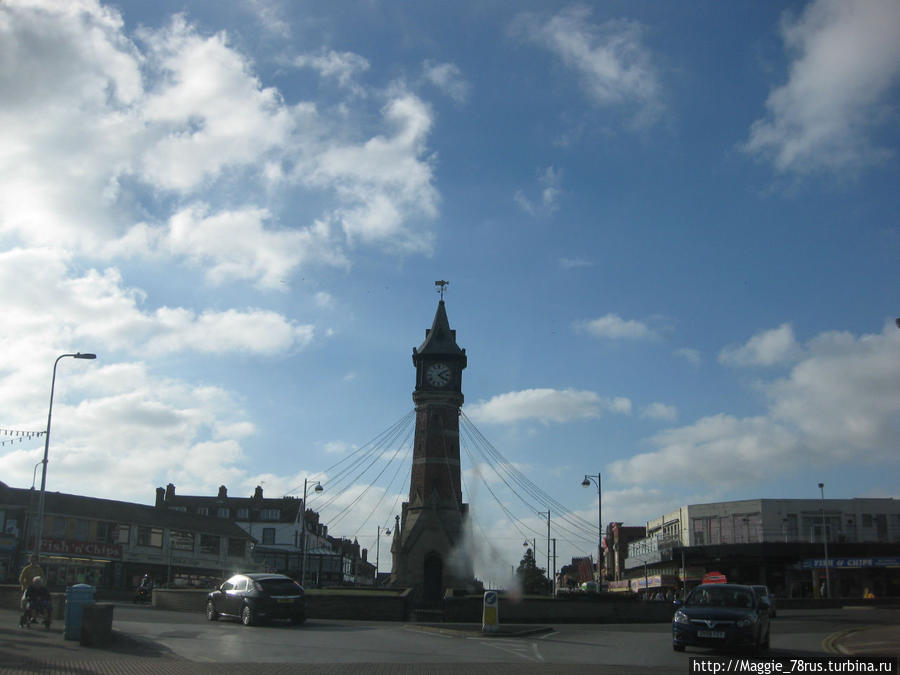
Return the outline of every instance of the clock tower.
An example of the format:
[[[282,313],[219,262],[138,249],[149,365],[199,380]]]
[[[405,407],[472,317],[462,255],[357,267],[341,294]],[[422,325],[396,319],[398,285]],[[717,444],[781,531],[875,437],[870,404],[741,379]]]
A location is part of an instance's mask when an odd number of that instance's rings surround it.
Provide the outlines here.
[[[456,332],[450,328],[443,299],[440,299],[431,329],[426,330],[424,343],[413,349],[412,358],[416,371],[416,382],[413,394],[416,416],[409,498],[403,505],[399,526],[395,528],[391,550],[393,559],[391,585],[395,587],[412,587],[418,601],[429,605],[439,602],[446,588],[470,588],[474,584],[471,558],[463,546],[463,534],[469,506],[462,502],[460,467],[459,414],[464,399],[461,386],[463,372],[467,364],[466,352],[456,344]]]

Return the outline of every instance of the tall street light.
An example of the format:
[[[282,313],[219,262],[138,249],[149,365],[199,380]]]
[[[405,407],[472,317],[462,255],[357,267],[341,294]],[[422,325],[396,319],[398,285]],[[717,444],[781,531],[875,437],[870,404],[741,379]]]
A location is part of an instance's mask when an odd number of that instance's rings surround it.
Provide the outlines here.
[[[381,525],[377,526],[376,549],[375,581],[375,586],[379,585],[378,584],[379,563],[380,547],[380,537],[382,533],[382,529],[385,535],[391,535],[391,531],[388,527],[382,528]]]
[[[550,513],[549,508],[547,512],[539,512],[538,515],[547,517],[547,573],[548,581],[550,581],[551,590],[552,592],[553,581],[553,577],[551,576],[550,561],[551,560],[550,543],[551,539],[550,534]]]
[[[597,565],[598,573],[598,584],[602,586],[601,570],[602,568],[600,559],[602,555],[602,501],[601,474],[598,472],[597,476],[589,475],[585,475],[582,485],[584,487],[590,487],[592,482],[596,484],[598,491],[598,561]]]
[[[65,354],[58,356],[54,364],[48,414],[47,426],[45,434],[45,445],[42,463],[42,478],[39,499],[38,518],[35,547],[35,554],[39,557],[41,552],[44,520],[45,497],[46,480],[49,446],[53,400],[55,385],[55,379],[57,366],[60,360],[66,357],[70,357],[78,359],[96,359],[96,355],[92,353],[76,353],[74,354]]]
[[[308,487],[307,480],[305,477],[304,482],[302,523],[302,533],[303,553],[301,559],[301,586],[305,587],[305,580],[306,566],[308,543],[306,525],[305,527],[307,504],[307,489]],[[319,493],[323,492],[323,487],[319,481],[314,481],[315,486],[314,490]]]
[[[830,598],[831,596],[828,547],[828,539],[825,516],[824,493],[824,483],[819,482],[818,487],[820,488],[821,500],[822,526],[824,547],[825,563],[826,594],[826,598]]]

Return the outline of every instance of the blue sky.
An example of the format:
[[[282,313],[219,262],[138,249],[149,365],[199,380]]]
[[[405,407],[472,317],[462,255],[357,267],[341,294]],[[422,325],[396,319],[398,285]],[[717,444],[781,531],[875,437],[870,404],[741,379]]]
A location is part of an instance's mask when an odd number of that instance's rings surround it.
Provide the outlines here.
[[[0,429],[43,430],[53,361],[63,352],[97,352],[98,360],[59,363],[47,489],[150,503],[156,487],[172,481],[180,494],[208,494],[224,483],[232,494],[287,494],[309,477],[327,485],[320,505],[325,523],[359,498],[331,529],[373,548],[377,525],[391,524],[405,486],[363,476],[338,491],[334,464],[376,448],[370,442],[412,410],[412,355],[431,323],[438,299],[432,282],[448,279],[447,312],[470,361],[463,380],[466,417],[517,470],[587,523],[596,523],[597,492],[579,487],[584,474],[603,472],[603,518],[637,525],[683,504],[742,498],[816,497],[822,480],[830,497],[897,496],[900,394],[898,139],[900,7],[896,2],[672,3],[119,2],[10,0],[0,5],[0,338]],[[463,452],[468,498],[499,567],[519,562],[522,538],[546,536],[538,511],[507,494],[490,469],[481,475],[518,519],[512,523],[490,498]],[[27,488],[44,449],[41,437],[0,445],[4,482]],[[557,532],[560,559],[591,552],[594,533]]]

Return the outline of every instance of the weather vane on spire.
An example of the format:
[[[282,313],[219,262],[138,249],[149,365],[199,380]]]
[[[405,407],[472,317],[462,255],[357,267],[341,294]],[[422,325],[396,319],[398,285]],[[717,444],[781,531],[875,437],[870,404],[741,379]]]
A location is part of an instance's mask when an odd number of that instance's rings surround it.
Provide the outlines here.
[[[439,280],[434,282],[435,286],[439,288],[438,293],[439,291],[442,301],[443,297],[446,287],[449,285],[449,281],[443,280]]]

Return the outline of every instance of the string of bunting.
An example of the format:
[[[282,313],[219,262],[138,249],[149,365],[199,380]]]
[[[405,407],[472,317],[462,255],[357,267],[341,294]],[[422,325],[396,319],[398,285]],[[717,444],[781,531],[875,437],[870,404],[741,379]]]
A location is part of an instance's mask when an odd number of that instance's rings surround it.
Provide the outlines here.
[[[29,440],[33,438],[38,438],[46,434],[46,431],[25,431],[0,428],[0,447],[17,442],[21,443],[24,440]]]

